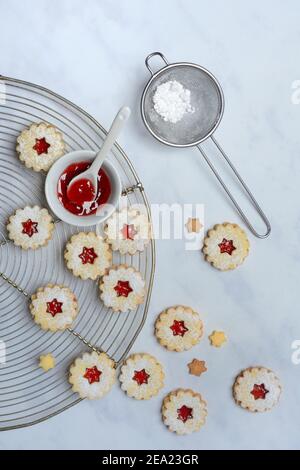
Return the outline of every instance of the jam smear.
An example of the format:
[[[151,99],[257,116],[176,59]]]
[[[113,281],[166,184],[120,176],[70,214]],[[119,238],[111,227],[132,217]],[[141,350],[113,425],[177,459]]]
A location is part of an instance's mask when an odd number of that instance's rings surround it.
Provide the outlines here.
[[[92,183],[89,179],[83,178],[78,180],[73,183],[71,182],[68,189],[67,194],[69,200],[78,205],[82,205],[86,202],[92,202],[95,198],[96,192],[94,187]]]
[[[134,376],[131,378],[135,381],[136,381],[139,386],[140,386],[144,384],[148,384],[148,380],[150,376],[145,370],[146,369],[143,369],[139,371],[134,370]]]
[[[35,138],[36,142],[34,146],[33,145],[33,150],[35,150],[36,151],[38,155],[45,154],[43,153],[48,154],[48,150],[51,145],[47,142],[45,138],[44,137],[40,139]]]
[[[261,385],[255,384],[252,391],[250,392],[253,396],[255,400],[261,399],[265,400],[266,396],[269,392],[270,391],[266,389],[264,384],[259,384]]]
[[[128,224],[124,224],[122,229],[121,232],[123,238],[126,239],[130,240],[134,240],[134,237],[137,233],[133,224],[127,225]]]
[[[184,404],[181,408],[177,409],[177,413],[178,415],[177,419],[181,420],[184,424],[188,419],[193,419],[193,413],[192,415],[193,409],[188,407],[185,405]]]
[[[226,253],[230,255],[232,255],[232,252],[236,249],[233,244],[233,240],[228,240],[225,238],[223,238],[222,242],[218,244],[218,245],[220,249],[220,253]]]
[[[97,366],[94,366],[90,368],[86,368],[86,373],[82,376],[88,380],[89,384],[93,384],[94,382],[98,382],[100,381],[100,377],[102,373],[102,372],[98,370]]]
[[[82,253],[79,255],[78,255],[84,265],[87,264],[94,264],[95,259],[99,256],[95,253],[94,248],[90,248],[84,247]]]
[[[97,193],[89,203],[89,200],[79,204],[71,200],[68,196],[68,187],[72,179],[76,176],[82,173],[90,167],[91,162],[87,162],[80,162],[69,165],[64,171],[58,180],[57,193],[58,198],[63,207],[74,215],[85,216],[95,214],[99,208],[106,203],[107,203],[111,194],[111,184],[108,175],[101,168],[98,175],[98,184]]]
[[[53,318],[59,313],[62,313],[62,310],[63,302],[59,302],[56,298],[49,302],[47,302],[47,308],[46,312],[51,314]]]
[[[26,221],[22,222],[22,224],[23,228],[22,233],[27,235],[31,238],[35,233],[38,233],[38,222],[35,222],[30,219],[29,219]]]
[[[128,296],[133,290],[130,285],[129,282],[130,281],[118,281],[117,285],[114,288],[114,289],[117,293],[118,297],[122,296],[124,297],[128,297]]]
[[[189,328],[185,327],[184,321],[180,321],[174,320],[173,325],[170,326],[171,331],[172,329],[173,335],[174,336],[179,336],[183,337],[188,330],[188,329]]]

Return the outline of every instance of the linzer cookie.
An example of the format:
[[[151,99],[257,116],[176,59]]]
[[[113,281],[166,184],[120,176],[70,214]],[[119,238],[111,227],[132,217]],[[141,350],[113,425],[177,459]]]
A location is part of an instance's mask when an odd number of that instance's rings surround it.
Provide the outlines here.
[[[64,154],[65,146],[62,133],[49,123],[42,122],[33,124],[27,129],[23,130],[17,139],[17,147],[16,147],[20,160],[25,163],[26,167],[31,168],[35,171],[48,171],[53,163]]]
[[[183,306],[175,306],[169,308],[161,313],[156,320],[155,331],[156,336],[160,343],[169,350],[178,352],[191,349],[196,344],[199,342],[203,334],[203,324],[198,313],[193,310],[189,307]]]
[[[78,393],[81,398],[95,399],[99,399],[109,392],[115,382],[115,378],[116,374],[114,361],[109,358],[107,354],[103,353],[98,353],[94,352],[88,353],[84,353],[81,357],[76,359],[74,363],[70,368],[69,382],[71,383],[73,391]]]
[[[31,207],[27,206],[23,209],[17,209],[14,215],[10,216],[7,228],[9,238],[13,241],[15,245],[19,246],[24,249],[36,249],[46,245],[52,237],[54,226],[53,220],[47,210],[37,206]]]
[[[87,233],[82,232],[72,236],[70,240],[67,244],[64,256],[68,267],[72,271],[74,275],[79,277],[82,279],[91,279],[95,280],[98,276],[102,276],[111,265],[112,255],[109,245],[102,239],[102,237],[93,232]]]
[[[161,365],[156,358],[148,354],[133,354],[126,360],[121,368],[121,371],[119,379],[121,383],[121,388],[131,397],[141,400],[146,400],[158,394],[158,393],[164,384],[164,373]]]
[[[242,371],[238,377],[237,377],[233,387],[233,395],[237,404],[246,409],[253,412],[264,412],[270,410],[278,403],[282,389],[281,384],[277,376],[269,369],[262,367],[253,367]]]
[[[39,288],[36,293],[31,296],[30,310],[35,322],[43,329],[52,331],[63,330],[69,327],[77,315],[78,311],[78,307],[77,300],[73,292],[65,286],[48,284],[47,286]]]
[[[104,275],[99,285],[101,294],[100,296],[106,306],[111,308],[115,311],[125,312],[127,311],[136,309],[139,304],[143,303],[145,295],[145,282],[140,272],[133,268],[126,265],[120,265],[118,266],[114,266],[109,269],[108,273]]]
[[[134,254],[138,251],[142,252],[150,241],[150,224],[147,215],[141,211],[133,208],[129,209],[125,208],[119,212],[117,210],[108,220],[104,229],[108,242],[114,251],[120,251],[121,254]]]
[[[163,401],[162,408],[162,418],[164,423],[169,429],[171,431],[181,435],[189,434],[198,430],[205,424],[207,413],[207,406],[201,395],[189,389],[177,389],[166,396]]]
[[[234,269],[243,263],[249,252],[249,242],[245,233],[238,225],[225,222],[226,223],[215,225],[213,229],[209,230],[205,239],[204,240],[203,252],[206,260],[216,268],[222,271],[230,270]]]

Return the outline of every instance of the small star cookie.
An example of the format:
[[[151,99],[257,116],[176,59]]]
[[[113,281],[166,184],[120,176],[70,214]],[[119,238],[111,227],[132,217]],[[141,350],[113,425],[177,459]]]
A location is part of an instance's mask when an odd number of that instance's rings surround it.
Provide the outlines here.
[[[116,211],[108,220],[104,228],[104,232],[106,236],[107,241],[111,246],[113,251],[120,251],[121,254],[134,254],[138,251],[142,252],[148,244],[150,240],[151,227],[147,215],[140,210],[132,208],[129,209],[125,208],[120,211]]]
[[[88,353],[84,353],[81,358],[77,358],[70,368],[69,382],[71,383],[73,391],[78,393],[83,400],[83,398],[94,399],[99,399],[101,398],[110,391],[115,381],[116,374],[114,361],[108,357],[107,353],[98,353],[94,352]]]
[[[22,209],[17,209],[15,213],[10,218],[7,226],[8,236],[14,243],[15,245],[19,246],[23,249],[35,249],[47,245],[52,236],[54,228],[53,220],[49,213],[46,209],[37,206],[31,207],[27,206]]]
[[[73,292],[66,286],[49,284],[47,286],[39,288],[36,293],[31,296],[30,310],[34,320],[43,330],[49,330],[54,332],[58,330],[64,330],[69,327],[78,314],[78,307],[77,300]]]
[[[193,310],[190,307],[180,306],[171,307],[161,313],[158,317],[155,324],[155,333],[157,338],[161,345],[167,348],[168,350],[180,352],[186,350],[188,350],[198,343],[202,337],[203,333],[203,324],[198,313]]]
[[[238,377],[237,377],[233,387],[233,395],[237,404],[246,409],[253,412],[264,412],[270,410],[278,403],[282,389],[281,384],[277,376],[269,369],[262,367],[253,367],[242,371]]]
[[[108,274],[104,275],[99,285],[100,291],[101,292],[100,296],[106,306],[111,308],[115,311],[125,312],[129,310],[135,310],[139,304],[143,303],[145,295],[145,282],[140,272],[133,268],[126,265],[121,265],[117,266],[114,266],[108,270]]]
[[[222,271],[230,270],[234,269],[243,263],[249,252],[249,242],[245,233],[238,225],[225,222],[226,223],[215,225],[213,229],[209,230],[205,239],[204,240],[203,252],[206,260],[216,268]]]
[[[126,392],[128,396],[141,400],[146,400],[158,394],[158,393],[164,384],[164,373],[161,365],[156,358],[148,354],[134,354],[127,358],[122,367],[119,379],[121,383],[121,388]]]
[[[189,434],[198,430],[205,424],[207,413],[207,406],[201,395],[189,389],[177,389],[166,396],[163,401],[162,408],[162,418],[164,423],[169,429],[171,431],[181,435]]]
[[[64,255],[68,268],[72,271],[74,275],[79,277],[82,279],[91,279],[95,280],[98,276],[102,276],[111,265],[112,254],[108,244],[104,241],[102,237],[92,232],[89,233],[81,232],[80,233],[73,235],[68,243],[67,243]]]
[[[219,348],[224,345],[227,341],[227,338],[224,332],[220,331],[213,331],[213,333],[209,336],[209,340],[210,340],[212,346]]]
[[[64,154],[65,148],[65,144],[63,138],[62,133],[49,123],[42,122],[33,124],[27,129],[23,130],[17,139],[17,146],[16,148],[19,155],[19,159],[25,163],[26,167],[31,168],[35,171],[48,171],[54,162]]]
[[[189,233],[199,233],[203,226],[199,220],[198,218],[189,218],[186,224],[185,225]]]
[[[47,371],[55,367],[55,360],[52,354],[48,354],[46,355],[42,355],[40,356],[39,367],[40,367],[46,371]]]
[[[199,376],[203,375],[201,374],[207,371],[207,370],[205,361],[201,361],[197,359],[194,359],[188,364],[189,372],[192,375]]]

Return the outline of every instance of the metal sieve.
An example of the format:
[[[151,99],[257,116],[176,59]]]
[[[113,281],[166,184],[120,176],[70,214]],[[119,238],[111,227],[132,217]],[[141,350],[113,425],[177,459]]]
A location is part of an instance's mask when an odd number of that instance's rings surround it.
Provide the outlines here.
[[[265,238],[271,233],[271,227],[269,221],[241,176],[227,155],[213,135],[222,118],[224,110],[224,97],[222,89],[215,77],[206,69],[196,64],[184,62],[169,64],[163,54],[159,52],[153,52],[146,57],[145,64],[151,75],[151,78],[144,89],[141,100],[141,113],[144,124],[151,134],[160,142],[173,147],[195,147],[199,150],[245,223],[253,234],[259,238]],[[182,120],[174,124],[163,120],[153,108],[153,96],[158,86],[170,80],[175,80],[182,84],[184,88],[189,89],[191,93],[191,103],[194,108],[194,112],[185,114]],[[210,160],[200,144],[209,138],[213,142],[241,185],[266,226],[266,232],[262,235],[256,231],[215,167]],[[149,63],[150,59],[155,56],[159,56],[165,64],[161,69],[154,73]]]

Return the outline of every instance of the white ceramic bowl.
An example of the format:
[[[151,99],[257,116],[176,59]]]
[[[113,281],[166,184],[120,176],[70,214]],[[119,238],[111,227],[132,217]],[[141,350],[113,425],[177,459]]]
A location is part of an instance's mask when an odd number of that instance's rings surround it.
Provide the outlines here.
[[[45,183],[45,193],[48,204],[53,213],[61,220],[71,225],[78,226],[89,226],[96,225],[105,221],[114,211],[118,206],[122,190],[120,178],[113,165],[107,160],[105,160],[102,166],[103,169],[110,179],[111,187],[111,194],[108,201],[99,211],[99,213],[87,216],[81,216],[75,215],[68,211],[64,207],[60,202],[57,195],[57,189],[58,181],[61,175],[68,166],[74,163],[93,160],[95,158],[96,152],[87,150],[80,150],[66,154],[54,163],[48,172]]]

